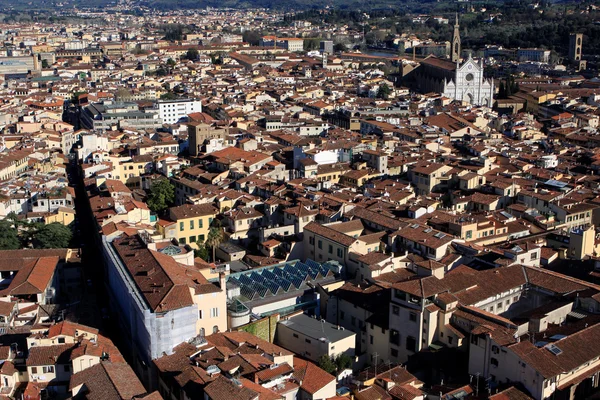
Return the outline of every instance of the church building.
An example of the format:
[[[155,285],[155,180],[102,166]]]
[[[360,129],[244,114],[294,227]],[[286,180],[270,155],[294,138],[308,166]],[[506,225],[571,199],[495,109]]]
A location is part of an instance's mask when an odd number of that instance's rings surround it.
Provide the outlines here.
[[[484,79],[484,68],[483,59],[476,61],[469,55],[468,59],[461,63],[461,46],[458,17],[456,18],[451,49],[450,60],[430,56],[421,61],[419,66],[415,71],[416,82],[420,90],[425,93],[430,92],[440,93],[444,96],[455,100],[464,101],[474,105],[492,106],[494,89],[493,80]]]

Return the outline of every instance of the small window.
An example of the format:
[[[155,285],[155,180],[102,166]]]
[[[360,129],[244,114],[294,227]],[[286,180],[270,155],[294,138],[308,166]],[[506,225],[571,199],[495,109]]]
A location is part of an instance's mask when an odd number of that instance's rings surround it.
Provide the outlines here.
[[[400,336],[399,331],[392,329],[390,329],[390,343],[394,345],[399,346],[400,344]]]
[[[293,337],[295,338],[299,338],[299,335],[297,333],[293,333]]]
[[[406,338],[406,348],[408,351],[415,352],[416,350],[416,340],[414,337],[410,336]]]
[[[37,367],[32,367],[31,370],[32,374],[37,374]]]
[[[398,357],[398,350],[393,348],[391,348],[390,352],[392,357]]]
[[[395,315],[399,315],[399,307],[394,305],[392,307],[392,313]]]
[[[60,344],[64,344],[65,342],[65,338],[59,337],[58,339],[58,343]]]
[[[409,315],[409,320],[412,322],[416,322],[417,318],[417,316],[415,312],[410,312]]]
[[[490,362],[492,366],[497,367],[498,367],[499,364],[497,359],[495,358],[491,358]]]
[[[305,340],[306,343],[311,344],[311,340],[307,338]]]

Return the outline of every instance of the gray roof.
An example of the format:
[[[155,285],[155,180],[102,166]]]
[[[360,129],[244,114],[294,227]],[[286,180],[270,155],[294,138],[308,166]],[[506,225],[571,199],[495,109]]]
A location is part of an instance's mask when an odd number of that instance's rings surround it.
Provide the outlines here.
[[[317,340],[324,338],[331,342],[335,342],[354,336],[354,332],[340,328],[340,329],[335,325],[319,319],[310,317],[304,314],[301,314],[279,322],[281,324],[292,330]]]

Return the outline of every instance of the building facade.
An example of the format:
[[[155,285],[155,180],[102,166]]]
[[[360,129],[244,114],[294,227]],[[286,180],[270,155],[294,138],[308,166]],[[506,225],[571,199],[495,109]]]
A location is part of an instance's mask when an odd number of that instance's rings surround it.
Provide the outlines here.
[[[176,100],[162,100],[157,102],[159,112],[159,116],[165,124],[174,124],[191,113],[202,112],[202,104],[200,100],[192,99],[178,99]]]

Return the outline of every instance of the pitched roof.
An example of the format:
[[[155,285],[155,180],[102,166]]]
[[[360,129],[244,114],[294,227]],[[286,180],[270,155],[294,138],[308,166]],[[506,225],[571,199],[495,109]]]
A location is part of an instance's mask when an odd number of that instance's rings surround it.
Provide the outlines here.
[[[30,295],[43,293],[48,286],[56,270],[59,260],[59,256],[52,256],[48,257],[44,257],[28,259],[19,270],[7,288],[1,291],[0,294],[5,295]]]
[[[232,399],[241,400],[249,400],[258,399],[258,393],[242,385],[241,382],[237,383],[220,375],[219,377],[205,387],[204,392],[211,400],[228,400]]]
[[[306,231],[312,232],[327,239],[328,239],[345,246],[350,246],[357,240],[352,237],[326,226],[315,222],[311,222],[305,226],[304,229]]]
[[[85,385],[80,393],[73,398],[84,398],[90,400],[129,400],[137,396],[145,394],[146,390],[128,364],[124,363],[101,362],[71,376],[70,385],[71,390],[80,385]]]
[[[420,62],[422,66],[423,65],[426,65],[447,70],[452,71],[456,70],[456,63],[454,63],[450,61],[438,58],[434,56],[429,56]]]
[[[333,381],[335,381],[335,377],[328,373],[309,361],[294,357],[294,377],[300,384],[301,389],[310,394],[314,394]]]
[[[41,366],[48,365],[65,364],[69,363],[72,350],[75,348],[76,344],[60,344],[62,345],[40,346],[35,346],[29,349],[29,354],[26,362],[27,366]]]
[[[196,293],[218,292],[219,288],[207,282],[206,278],[197,270],[178,263],[170,256],[148,249],[139,236],[129,236],[125,235],[113,241],[113,245],[138,288],[150,308],[156,312],[163,312],[194,305],[190,289],[194,289]]]
[[[444,282],[433,276],[427,276],[396,283],[392,286],[396,289],[420,298],[427,298],[439,293],[446,292],[448,289]]]
[[[203,216],[216,215],[217,211],[215,207],[210,204],[201,204],[193,205],[189,204],[185,204],[177,207],[173,207],[169,209],[170,216],[176,221],[182,219],[194,218]]]

